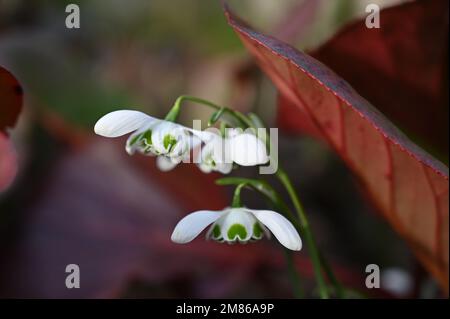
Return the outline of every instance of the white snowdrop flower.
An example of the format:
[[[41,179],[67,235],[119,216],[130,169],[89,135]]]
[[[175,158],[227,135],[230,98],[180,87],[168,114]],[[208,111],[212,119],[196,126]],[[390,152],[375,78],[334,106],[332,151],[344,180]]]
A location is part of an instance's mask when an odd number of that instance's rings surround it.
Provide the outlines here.
[[[212,135],[206,143],[199,155],[200,157],[200,162],[199,167],[203,172],[208,173],[212,171],[217,171],[227,175],[233,169],[233,163],[243,166],[252,166],[266,163],[269,159],[269,158],[265,144],[255,134],[244,132],[240,129],[231,128],[226,130],[226,137],[222,137],[217,134]]]
[[[228,155],[226,139],[222,138],[221,136],[217,135],[209,140],[201,150],[198,154],[200,160],[198,165],[201,170],[206,173],[210,173],[212,171],[217,171],[221,173],[226,174],[230,173],[233,167],[233,162]]]
[[[229,208],[219,211],[212,211],[204,210],[194,212],[184,217],[176,226],[171,236],[171,240],[176,243],[187,243],[191,241],[201,233],[206,227],[210,226],[206,237],[221,242],[233,243],[237,242],[241,243],[245,243],[249,241],[262,239],[264,236],[269,237],[271,231],[278,240],[285,247],[292,250],[297,251],[302,248],[302,241],[297,231],[290,221],[280,214],[273,211],[265,210],[255,210],[242,207],[240,208]]]
[[[178,124],[166,121],[159,120],[148,123],[129,137],[126,144],[126,149],[129,154],[133,154],[136,150],[144,154],[160,155],[165,156],[179,163],[184,156],[189,153],[192,143],[192,138],[189,133],[189,129]]]
[[[107,137],[118,137],[133,132],[128,139],[126,145],[126,150],[130,155],[136,151],[148,155],[158,155],[157,164],[160,169],[164,171],[168,171],[174,167],[189,155],[190,150],[197,142],[198,138],[189,134],[189,129],[178,124],[154,118],[138,111],[128,110],[122,110],[109,113],[98,120],[94,128],[96,134]]]

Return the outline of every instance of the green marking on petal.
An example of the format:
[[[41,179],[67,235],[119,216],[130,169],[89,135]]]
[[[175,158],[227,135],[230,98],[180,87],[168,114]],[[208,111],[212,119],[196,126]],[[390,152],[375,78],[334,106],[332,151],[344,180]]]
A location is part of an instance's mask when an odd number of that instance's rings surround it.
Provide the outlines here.
[[[139,134],[135,136],[130,140],[131,141],[127,144],[130,146],[133,146],[135,144],[142,138],[143,134]]]
[[[177,141],[172,135],[168,134],[164,136],[163,143],[165,149],[169,151],[174,147],[177,142]]]
[[[262,237],[263,231],[262,227],[261,226],[257,221],[253,226],[253,236],[254,238],[258,238],[258,239]]]
[[[152,145],[152,139],[151,141],[152,132],[153,131],[149,130],[145,132],[141,135],[144,140],[145,140],[145,144],[148,145]]]
[[[152,147],[150,146],[144,146],[143,150],[145,154],[152,153],[153,151]]]
[[[213,233],[213,237],[216,239],[220,237],[221,237],[221,232],[220,227],[217,223],[216,225],[214,225],[212,233]]]
[[[228,236],[230,240],[234,240],[237,236],[238,237],[242,240],[246,239],[247,233],[246,229],[243,225],[239,224],[233,224],[228,230]]]

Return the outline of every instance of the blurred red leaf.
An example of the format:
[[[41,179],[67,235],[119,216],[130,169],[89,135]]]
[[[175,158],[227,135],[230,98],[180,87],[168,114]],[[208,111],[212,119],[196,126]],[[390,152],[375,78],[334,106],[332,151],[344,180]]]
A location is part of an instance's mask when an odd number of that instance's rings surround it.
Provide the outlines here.
[[[408,242],[417,256],[431,273],[436,277],[444,289],[448,292],[448,225],[448,168],[413,143],[376,109],[343,80],[322,64],[313,58],[272,37],[256,32],[225,8],[225,13],[229,22],[251,54],[255,57],[262,69],[273,82],[285,99],[295,106],[296,112],[290,113],[289,117],[297,116],[309,120],[320,134],[342,158],[357,176],[387,220]]]
[[[4,130],[8,127],[13,127],[16,122],[22,106],[23,92],[21,87],[13,75],[9,72],[0,66],[0,130]]]
[[[5,134],[0,131],[0,192],[5,189],[10,185],[14,178],[17,172],[17,157],[14,149],[8,138]]]
[[[365,25],[365,20],[358,21],[345,28],[311,55],[332,69],[352,85],[360,95],[367,99],[396,124],[442,156],[447,156],[449,143],[448,136],[448,18],[449,2],[445,0],[432,0],[411,2],[381,10],[381,28],[368,29]]]
[[[7,188],[13,180],[17,172],[17,161],[16,154],[6,134],[6,128],[14,126],[22,106],[22,88],[12,74],[0,66],[0,192]]]

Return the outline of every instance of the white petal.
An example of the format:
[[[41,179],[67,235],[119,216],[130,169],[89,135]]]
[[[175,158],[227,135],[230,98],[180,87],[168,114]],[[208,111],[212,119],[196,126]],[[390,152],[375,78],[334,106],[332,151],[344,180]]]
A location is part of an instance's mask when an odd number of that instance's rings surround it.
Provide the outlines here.
[[[219,217],[223,215],[223,211],[210,211],[205,210],[201,211],[194,212],[186,216],[181,220],[179,221],[174,230],[171,237],[171,240],[176,243],[187,243],[191,241],[201,233],[207,226],[216,221]]]
[[[220,164],[217,164],[215,170],[223,174],[228,174],[232,171],[233,165],[229,163],[224,163]]]
[[[234,162],[242,166],[250,166],[262,164],[266,163],[269,159],[266,148],[265,144],[256,136],[248,133],[244,133],[239,135],[235,136],[230,139],[231,153],[232,158]]]
[[[191,150],[192,149],[195,149],[200,146],[201,146],[202,140],[196,136],[194,135],[192,136],[191,137],[189,141],[190,145]]]
[[[119,110],[107,114],[100,118],[95,125],[94,130],[96,134],[107,137],[116,137],[124,135],[134,131],[152,122],[157,121],[157,119],[138,111],[128,110]]]
[[[289,249],[297,251],[302,248],[302,242],[300,237],[297,231],[290,221],[280,214],[273,211],[265,210],[250,210],[256,218],[270,230],[282,245]]]
[[[179,162],[173,160],[165,156],[158,156],[156,159],[156,165],[158,168],[160,170],[164,172],[170,171],[171,170],[177,166]]]
[[[232,164],[232,161],[230,157],[229,150],[227,149],[228,145],[227,140],[220,137],[216,137],[209,142],[205,144],[204,148],[202,150],[202,156],[204,161],[209,158],[213,160],[217,164]]]
[[[215,133],[207,131],[201,131],[188,128],[187,128],[193,135],[197,137],[202,141],[206,143],[220,136]]]
[[[203,163],[199,163],[198,166],[199,168],[202,172],[207,174],[212,172],[213,169],[212,168],[210,165],[207,165]]]

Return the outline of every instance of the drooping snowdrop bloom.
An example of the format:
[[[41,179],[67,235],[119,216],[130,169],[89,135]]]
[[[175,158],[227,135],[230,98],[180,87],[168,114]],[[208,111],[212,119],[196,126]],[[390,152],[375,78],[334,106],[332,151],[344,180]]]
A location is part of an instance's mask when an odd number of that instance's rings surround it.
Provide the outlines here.
[[[218,135],[216,135],[208,140],[205,144],[205,146],[201,149],[197,155],[199,157],[198,166],[204,173],[209,173],[212,171],[217,171],[221,173],[226,174],[230,173],[233,167],[233,162],[229,155],[227,148],[227,140]]]
[[[189,157],[189,153],[194,144],[199,143],[198,138],[189,134],[190,129],[175,123],[154,118],[138,111],[128,110],[121,110],[109,113],[98,120],[94,128],[95,133],[102,136],[109,137],[118,137],[133,132],[128,139],[126,145],[126,150],[130,155],[137,151],[143,154],[158,156],[157,165],[161,170],[166,171],[171,169],[187,157]]]
[[[209,138],[205,145],[199,154],[200,160],[199,166],[202,171],[206,173],[213,171],[217,171],[226,174],[231,171],[234,163],[243,166],[251,166],[265,164],[269,159],[269,158],[265,144],[255,135],[238,129],[226,129],[226,137],[221,137],[220,135],[216,134]]]
[[[221,242],[234,243],[236,242],[243,243],[250,241],[262,239],[264,236],[269,237],[271,231],[282,245],[289,249],[297,251],[302,248],[302,241],[297,231],[290,221],[280,214],[273,211],[265,210],[255,210],[242,207],[243,208],[229,208],[219,211],[196,211],[184,217],[176,226],[171,236],[171,240],[176,243],[187,243],[191,241],[201,233],[205,228],[210,227],[207,233],[207,238]]]

